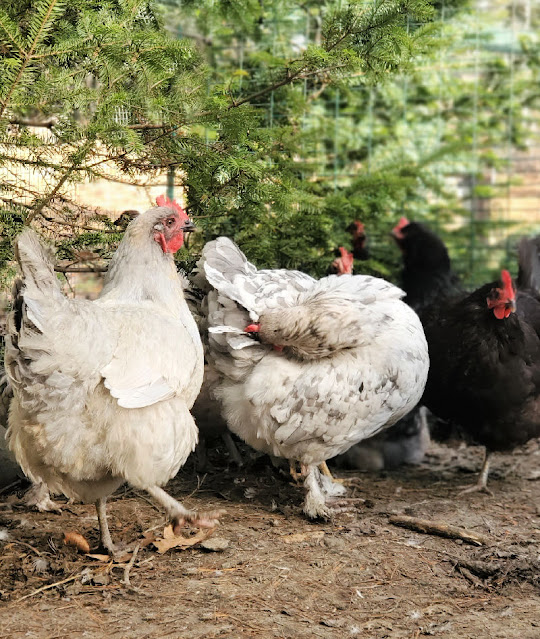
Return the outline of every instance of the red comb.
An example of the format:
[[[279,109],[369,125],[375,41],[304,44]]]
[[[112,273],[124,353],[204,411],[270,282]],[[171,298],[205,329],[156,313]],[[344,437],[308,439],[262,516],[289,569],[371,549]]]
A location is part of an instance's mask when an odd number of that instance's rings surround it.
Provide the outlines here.
[[[364,233],[365,231],[365,226],[360,220],[356,220],[354,223],[358,232],[360,233]]]
[[[166,207],[171,208],[179,214],[181,219],[189,219],[189,217],[186,213],[184,209],[174,200],[169,199],[167,195],[161,195],[156,198],[156,203],[158,207]]]
[[[409,220],[404,216],[402,216],[397,224],[394,228],[394,231],[399,231],[410,224]]]
[[[511,276],[508,270],[504,269],[501,272],[501,278],[503,286],[503,293],[508,299],[512,300],[515,298],[515,294]]]
[[[343,273],[352,273],[353,266],[354,260],[353,254],[343,247],[339,247],[342,263],[344,269]]]

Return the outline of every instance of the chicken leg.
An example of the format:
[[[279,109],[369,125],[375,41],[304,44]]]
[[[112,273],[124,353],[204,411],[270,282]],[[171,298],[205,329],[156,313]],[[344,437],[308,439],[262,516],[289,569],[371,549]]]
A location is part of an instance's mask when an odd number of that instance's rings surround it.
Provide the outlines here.
[[[479,492],[483,492],[493,496],[493,494],[491,490],[487,488],[487,481],[489,472],[490,464],[490,454],[485,448],[485,454],[483,464],[476,484],[472,486],[466,488],[460,491],[458,495],[463,495],[468,493]]]
[[[178,534],[180,529],[187,523],[204,528],[214,528],[219,522],[219,517],[224,514],[224,510],[217,510],[204,513],[199,513],[187,509],[179,502],[158,486],[153,486],[146,488],[146,491],[162,506],[171,518],[174,533]]]
[[[331,508],[327,508],[325,496],[321,487],[321,482],[322,476],[317,466],[313,465],[306,466],[302,463],[302,474],[305,474],[304,485],[306,493],[303,510],[306,515],[313,519],[319,518],[324,519],[329,519],[332,514]]]
[[[355,478],[338,478],[333,476],[327,465],[326,461],[323,461],[318,467],[324,477],[326,477],[334,484],[338,486],[355,486],[358,484],[359,480]],[[339,491],[336,487],[336,492],[333,494],[344,494],[345,490]]]
[[[111,557],[114,559],[116,554],[116,550],[113,543],[108,525],[106,510],[106,498],[102,497],[95,502],[100,532],[100,536],[101,544]]]

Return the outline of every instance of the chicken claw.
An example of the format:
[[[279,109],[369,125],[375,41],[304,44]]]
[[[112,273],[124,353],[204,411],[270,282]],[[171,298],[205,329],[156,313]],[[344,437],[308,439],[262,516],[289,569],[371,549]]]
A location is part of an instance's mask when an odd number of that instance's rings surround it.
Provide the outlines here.
[[[458,494],[458,497],[469,493],[480,492],[485,493],[493,497],[493,492],[487,487],[487,483],[490,465],[490,455],[486,449],[484,459],[482,467],[476,484],[472,486],[463,488]]]
[[[188,524],[194,527],[207,528],[213,528],[219,524],[219,517],[225,514],[225,510],[217,510],[200,513],[188,511],[172,518],[172,523],[173,531],[175,535],[179,534],[181,529]]]

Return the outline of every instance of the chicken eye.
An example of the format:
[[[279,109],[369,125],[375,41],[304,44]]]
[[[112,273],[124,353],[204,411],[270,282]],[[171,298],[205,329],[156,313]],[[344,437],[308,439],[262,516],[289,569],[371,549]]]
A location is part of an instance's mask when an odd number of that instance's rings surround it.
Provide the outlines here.
[[[165,223],[166,223],[166,225],[170,227],[174,225],[175,223],[175,219],[173,218],[168,218]]]

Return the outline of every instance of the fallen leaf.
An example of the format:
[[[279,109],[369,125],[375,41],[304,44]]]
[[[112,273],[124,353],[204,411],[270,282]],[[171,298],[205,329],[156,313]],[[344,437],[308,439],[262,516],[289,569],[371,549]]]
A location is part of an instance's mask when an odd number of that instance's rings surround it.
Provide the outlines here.
[[[285,543],[295,543],[312,540],[322,539],[325,535],[324,531],[314,531],[316,532],[300,533],[285,535],[281,537]]]
[[[64,533],[64,544],[75,547],[80,553],[86,554],[90,552],[90,548],[89,544],[82,534],[74,531]]]
[[[106,554],[87,554],[86,556],[91,559],[97,560],[98,561],[109,562],[110,560],[110,556]]]
[[[173,531],[172,525],[168,525],[163,532],[163,539],[157,539],[152,542],[157,549],[158,553],[162,554],[173,548],[185,549],[196,545],[210,537],[213,533],[215,529],[213,528],[202,529],[195,535],[191,537],[184,537],[181,535],[175,535]]]
[[[124,552],[123,554],[119,555],[115,555],[114,560],[110,555],[106,554],[100,554],[96,553],[86,554],[87,557],[94,560],[104,562],[108,562],[113,561],[118,564],[123,563],[129,561],[132,555],[128,552]]]
[[[140,543],[140,548],[144,548],[153,543],[154,543],[155,539],[155,534],[152,532],[148,532],[143,535],[143,539]]]

